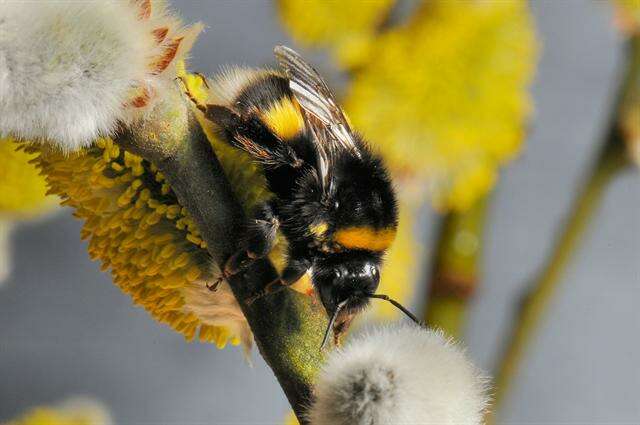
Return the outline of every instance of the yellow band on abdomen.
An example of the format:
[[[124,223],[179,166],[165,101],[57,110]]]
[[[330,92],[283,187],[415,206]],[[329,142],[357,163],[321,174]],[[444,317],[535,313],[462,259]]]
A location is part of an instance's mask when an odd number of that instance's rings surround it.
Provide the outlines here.
[[[346,248],[351,249],[363,249],[373,251],[384,251],[389,247],[395,238],[396,228],[390,228],[376,229],[369,226],[354,226],[337,230],[333,237],[334,241]]]

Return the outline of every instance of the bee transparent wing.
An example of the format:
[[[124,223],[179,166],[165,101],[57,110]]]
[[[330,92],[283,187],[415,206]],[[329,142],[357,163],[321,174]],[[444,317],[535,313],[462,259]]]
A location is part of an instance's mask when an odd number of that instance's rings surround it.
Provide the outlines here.
[[[303,112],[309,128],[313,135],[313,139],[318,155],[318,162],[317,166],[323,188],[326,194],[330,186],[331,178],[331,169],[330,165],[331,161],[330,152],[325,148],[327,147],[331,136],[327,132],[326,127],[313,116],[309,116],[307,112]]]
[[[352,134],[350,127],[343,111],[337,104],[332,93],[318,72],[310,65],[295,51],[285,46],[278,46],[273,50],[280,65],[285,71],[290,82],[289,85],[296,99],[306,113],[316,119],[309,122],[314,129],[314,133],[320,137],[317,142],[330,153],[339,148],[350,150],[359,156],[359,149]],[[320,124],[324,129],[319,128]]]

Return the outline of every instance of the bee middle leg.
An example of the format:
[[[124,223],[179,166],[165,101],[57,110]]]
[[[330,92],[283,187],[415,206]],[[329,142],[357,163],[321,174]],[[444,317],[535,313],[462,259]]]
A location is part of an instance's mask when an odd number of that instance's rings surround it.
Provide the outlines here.
[[[267,202],[259,208],[257,213],[247,226],[247,230],[242,248],[232,255],[226,262],[222,271],[222,276],[211,285],[207,287],[214,292],[223,280],[240,272],[248,267],[256,260],[265,257],[272,249],[276,239],[277,230],[279,226],[279,222],[273,211],[272,207]]]

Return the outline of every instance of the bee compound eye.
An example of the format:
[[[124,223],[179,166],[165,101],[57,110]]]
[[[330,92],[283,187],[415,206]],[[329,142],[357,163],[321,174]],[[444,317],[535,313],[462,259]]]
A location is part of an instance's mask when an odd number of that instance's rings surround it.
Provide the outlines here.
[[[340,279],[342,276],[342,270],[339,268],[335,268],[333,271],[334,278],[336,279]]]
[[[336,210],[339,208],[340,204],[340,202],[336,200],[333,205],[333,209]]]
[[[375,282],[376,287],[380,280],[380,272],[378,267],[374,265],[372,265],[371,268],[371,275],[373,282]],[[372,289],[375,290],[375,288]]]

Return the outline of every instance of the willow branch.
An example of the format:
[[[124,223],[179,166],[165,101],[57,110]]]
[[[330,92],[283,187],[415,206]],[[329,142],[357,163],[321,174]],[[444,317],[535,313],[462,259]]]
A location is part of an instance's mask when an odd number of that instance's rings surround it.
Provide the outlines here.
[[[595,213],[608,184],[624,162],[622,146],[618,142],[615,149],[611,146],[607,146],[600,156],[580,195],[576,200],[562,234],[558,241],[548,262],[528,294],[524,297],[516,317],[507,346],[501,358],[495,382],[494,411],[498,409],[510,387],[522,359],[524,353],[540,323],[542,317],[561,280],[563,273],[583,238],[585,232]],[[494,423],[494,418],[492,414],[485,423],[489,424]]]
[[[494,407],[485,420],[488,425],[495,423],[494,413],[498,410],[511,386],[525,351],[540,324],[542,317],[562,278],[567,266],[575,254],[610,182],[620,171],[630,164],[625,152],[625,138],[620,125],[620,113],[626,109],[628,101],[638,102],[640,92],[640,39],[636,38],[630,41],[627,65],[608,134],[594,164],[588,173],[550,257],[521,304],[505,349],[500,360],[495,383],[496,389]]]
[[[460,339],[463,329],[469,300],[475,292],[479,277],[479,270],[486,212],[489,201],[488,196],[481,199],[467,211],[459,212],[450,212],[442,220],[434,265],[429,284],[429,293],[425,316],[425,321],[429,326],[442,329],[450,335]]]
[[[241,208],[211,146],[192,112],[181,97],[178,101],[170,102],[167,109],[159,108],[155,115],[138,124],[123,131],[117,141],[121,146],[153,163],[162,171],[182,205],[187,209],[197,225],[212,257],[221,267],[238,247],[244,218]],[[312,399],[312,382],[322,362],[322,356],[319,350],[321,340],[327,321],[321,310],[311,304],[310,298],[294,291],[284,291],[261,299],[250,305],[245,304],[245,300],[277,276],[272,264],[266,260],[258,260],[244,272],[229,278],[229,284],[247,319],[261,354],[274,373],[298,417],[303,424],[303,409]]]

